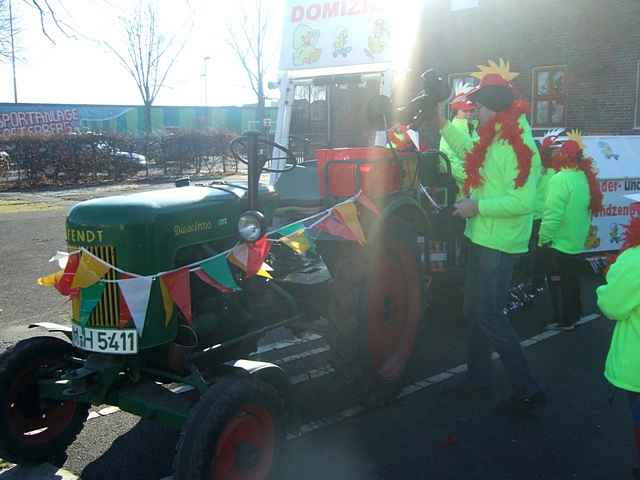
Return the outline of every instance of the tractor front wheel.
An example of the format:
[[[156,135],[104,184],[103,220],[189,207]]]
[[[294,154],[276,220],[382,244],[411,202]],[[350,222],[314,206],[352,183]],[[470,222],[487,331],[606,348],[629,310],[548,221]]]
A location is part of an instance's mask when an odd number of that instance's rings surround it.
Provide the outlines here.
[[[88,415],[89,404],[72,401],[60,401],[41,398],[38,389],[38,378],[55,378],[67,366],[74,347],[66,341],[53,337],[33,337],[19,342],[0,356],[0,457],[14,463],[45,462],[60,463],[60,458],[81,430]]]
[[[174,466],[176,480],[267,480],[272,478],[278,465],[284,440],[283,409],[282,399],[274,387],[255,378],[231,377],[212,386],[192,409],[191,413],[183,428],[177,450]]]

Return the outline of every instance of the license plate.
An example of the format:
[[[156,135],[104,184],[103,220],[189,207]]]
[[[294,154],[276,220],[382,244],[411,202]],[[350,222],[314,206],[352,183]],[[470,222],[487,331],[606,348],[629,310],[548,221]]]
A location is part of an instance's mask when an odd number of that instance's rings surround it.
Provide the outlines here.
[[[121,354],[134,354],[138,352],[138,338],[136,329],[130,330],[102,329],[85,328],[76,325],[72,325],[72,344],[78,348],[83,350],[102,353]]]

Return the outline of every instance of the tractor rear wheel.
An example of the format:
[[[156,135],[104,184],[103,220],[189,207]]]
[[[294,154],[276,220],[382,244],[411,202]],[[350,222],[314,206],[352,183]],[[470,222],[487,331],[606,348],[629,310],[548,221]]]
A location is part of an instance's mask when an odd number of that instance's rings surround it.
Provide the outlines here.
[[[72,401],[60,401],[44,399],[39,396],[37,380],[41,378],[54,378],[65,367],[73,351],[73,345],[56,337],[33,337],[19,342],[0,356],[0,457],[13,463],[46,462],[59,463],[67,448],[74,440],[81,430],[88,415],[89,404]]]
[[[284,421],[283,401],[274,387],[256,378],[231,377],[212,386],[192,409],[191,413],[183,428],[174,463],[174,480],[270,480],[278,465],[284,441]]]
[[[415,347],[422,311],[421,269],[417,253],[417,235],[410,225],[400,220],[391,219],[381,233],[373,238],[365,248],[345,253],[335,263],[329,313],[329,331],[328,340],[331,346],[333,366],[342,379],[355,386],[362,401],[369,405],[379,405],[390,401],[402,386],[407,368]]]

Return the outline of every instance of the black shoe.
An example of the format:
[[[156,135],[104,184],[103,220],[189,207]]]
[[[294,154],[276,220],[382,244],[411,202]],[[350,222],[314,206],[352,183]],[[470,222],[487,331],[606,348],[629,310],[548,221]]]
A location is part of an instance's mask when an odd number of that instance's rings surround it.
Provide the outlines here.
[[[525,415],[531,413],[535,410],[544,406],[547,400],[545,392],[539,391],[531,395],[525,396],[517,396],[513,395],[509,398],[499,403],[496,407],[496,413],[500,415]]]

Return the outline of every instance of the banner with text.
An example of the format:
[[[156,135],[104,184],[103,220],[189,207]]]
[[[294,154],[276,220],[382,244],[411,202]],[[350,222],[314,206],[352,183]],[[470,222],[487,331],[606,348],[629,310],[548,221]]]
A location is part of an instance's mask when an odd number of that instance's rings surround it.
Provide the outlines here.
[[[391,26],[389,21],[391,8],[391,2],[380,0],[344,0],[336,1],[288,0],[285,16],[280,65],[281,70],[320,68],[367,64],[385,63],[391,61]]]

